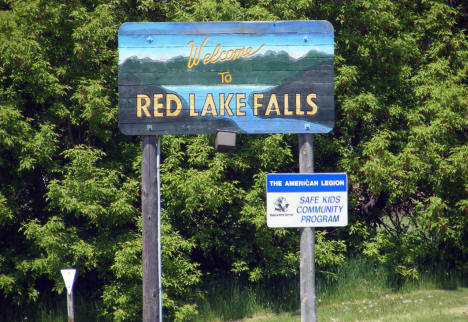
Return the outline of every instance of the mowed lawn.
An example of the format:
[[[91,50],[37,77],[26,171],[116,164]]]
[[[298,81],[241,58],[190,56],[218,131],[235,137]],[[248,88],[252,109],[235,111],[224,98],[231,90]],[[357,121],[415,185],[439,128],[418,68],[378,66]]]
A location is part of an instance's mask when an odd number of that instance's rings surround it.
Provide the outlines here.
[[[421,290],[404,293],[398,293],[380,294],[373,298],[362,299],[358,300],[332,303],[317,303],[317,317],[318,321],[391,321],[418,321],[423,322],[432,321],[436,322],[445,321],[449,322],[456,321],[468,321],[468,288],[460,288],[456,290]],[[300,321],[300,311],[290,313],[278,314],[267,313],[238,321],[273,321],[277,322]]]

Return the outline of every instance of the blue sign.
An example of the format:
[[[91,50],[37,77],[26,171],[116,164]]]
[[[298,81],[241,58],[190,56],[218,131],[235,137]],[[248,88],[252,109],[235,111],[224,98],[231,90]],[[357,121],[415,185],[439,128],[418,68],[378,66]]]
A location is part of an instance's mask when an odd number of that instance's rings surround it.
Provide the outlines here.
[[[329,174],[318,173],[316,174],[267,174],[267,192],[320,192],[343,191],[347,191],[347,177],[345,173]]]
[[[347,195],[347,175],[344,173],[312,173],[310,174],[268,174],[266,179],[267,189],[267,223],[269,227],[324,227],[343,226],[347,225],[348,218]]]

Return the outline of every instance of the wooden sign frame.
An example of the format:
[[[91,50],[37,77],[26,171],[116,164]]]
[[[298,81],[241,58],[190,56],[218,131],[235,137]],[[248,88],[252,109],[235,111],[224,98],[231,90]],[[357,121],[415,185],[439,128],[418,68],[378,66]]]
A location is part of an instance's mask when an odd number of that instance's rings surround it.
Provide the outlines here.
[[[280,21],[276,22],[207,22],[185,23],[124,23],[119,30],[119,128],[126,135],[178,134],[213,134],[220,130],[251,134],[280,133],[328,133],[334,126],[334,95],[333,78],[334,37],[332,25],[326,21]]]

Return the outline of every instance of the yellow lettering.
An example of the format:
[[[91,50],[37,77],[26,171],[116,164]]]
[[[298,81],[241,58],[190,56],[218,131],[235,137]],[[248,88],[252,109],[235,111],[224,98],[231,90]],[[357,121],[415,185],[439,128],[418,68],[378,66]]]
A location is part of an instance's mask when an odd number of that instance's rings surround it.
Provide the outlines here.
[[[271,94],[270,98],[265,115],[266,116],[270,115],[273,110],[276,114],[277,115],[281,115],[278,104],[276,96],[276,94]]]
[[[249,53],[249,57],[254,55],[258,53],[265,45],[266,44],[262,44],[256,51],[250,54]]]
[[[242,99],[245,99],[246,95],[242,93],[238,93],[240,94],[236,94],[236,115],[239,116],[245,116],[245,112],[240,110],[244,107],[246,106],[246,103],[245,102],[241,102]]]
[[[293,112],[288,110],[289,101],[288,94],[284,94],[284,114],[285,116],[289,116],[293,115]]]
[[[168,117],[177,117],[180,113],[182,109],[182,104],[180,99],[177,95],[173,94],[167,94],[166,99],[166,107],[167,113],[166,113]],[[176,104],[176,109],[173,111],[171,111],[171,102],[175,102]]]
[[[300,94],[296,94],[296,115],[304,115],[304,113],[305,112],[301,111],[301,96]]]
[[[202,117],[206,115],[206,114],[210,114],[213,116],[217,116],[217,113],[215,104],[211,93],[209,93],[206,98],[205,101],[201,114]]]
[[[163,98],[163,94],[154,94],[154,117],[163,117],[164,115],[164,114],[159,112],[160,109],[164,108],[164,105],[158,101],[162,98]]]
[[[221,44],[218,44],[214,49],[212,53],[206,53],[203,57],[203,64],[222,62],[225,61],[238,59],[244,57],[249,57],[253,56],[259,52],[266,44],[262,44],[256,51],[252,52],[253,48],[251,47],[245,48],[230,49],[226,51],[222,49]],[[200,58],[202,55],[203,48],[210,37],[206,37],[202,44],[201,44],[200,48],[195,47],[195,44],[193,40],[186,44],[191,47],[190,52],[189,58],[187,64],[188,68],[191,68],[199,64]]]
[[[221,48],[221,45],[218,44],[215,48],[212,54],[212,56],[210,60],[211,63],[215,64],[219,59],[219,57],[216,59],[215,60],[216,54],[217,56]],[[206,64],[205,61],[204,64]]]
[[[219,61],[223,62],[224,61],[226,60],[227,55],[226,51],[222,51],[219,56]],[[224,54],[224,58],[220,58],[223,56]]]
[[[205,64],[209,63],[210,57],[211,59],[211,55],[212,54],[209,53],[205,54],[203,61],[203,64]]]
[[[151,115],[148,110],[147,108],[149,107],[150,103],[150,97],[149,97],[146,95],[142,94],[138,94],[137,97],[137,117],[140,118],[142,117],[142,110],[146,117],[151,117]],[[145,100],[145,102],[142,106],[142,100]]]
[[[199,115],[197,111],[195,109],[195,94],[189,94],[189,113],[190,117],[197,117]]]
[[[199,49],[194,47],[194,41],[190,41],[187,45],[191,45],[191,49],[189,59],[187,64],[188,68],[192,68],[194,66],[198,65],[202,51],[203,48],[207,41],[208,41],[209,37],[206,37]]]
[[[233,60],[240,58],[245,55],[245,48],[241,48],[243,49],[235,49],[232,56]]]
[[[226,100],[224,100],[224,93],[220,93],[220,116],[224,116],[225,114],[225,110],[226,110],[229,116],[234,116],[232,110],[231,110],[229,105],[233,96],[233,94],[228,94],[228,96]]]
[[[259,99],[263,99],[264,95],[259,93],[255,93],[253,96],[254,110],[254,115],[257,116],[258,114],[258,110],[259,108],[263,108],[262,103],[259,103],[258,101]]]
[[[306,98],[306,100],[309,106],[313,108],[312,109],[311,111],[307,111],[307,115],[314,115],[316,114],[318,110],[318,106],[311,100],[314,99],[318,96],[317,95],[312,93],[313,94],[309,94]]]

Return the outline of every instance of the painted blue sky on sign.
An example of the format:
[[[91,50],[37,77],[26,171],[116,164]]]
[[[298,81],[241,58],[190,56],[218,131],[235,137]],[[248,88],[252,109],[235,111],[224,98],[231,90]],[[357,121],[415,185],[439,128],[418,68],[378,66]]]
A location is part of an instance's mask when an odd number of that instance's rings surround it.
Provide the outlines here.
[[[333,55],[334,51],[334,41],[332,32],[316,32],[312,33],[305,31],[301,32],[272,34],[271,33],[261,34],[229,33],[210,33],[207,31],[201,34],[162,34],[157,30],[145,30],[144,33],[138,34],[132,33],[125,30],[126,25],[123,25],[119,33],[119,64],[123,63],[128,57],[147,58],[159,61],[166,61],[178,56],[189,57],[191,48],[188,44],[192,39],[198,48],[207,37],[210,37],[204,48],[204,53],[211,51],[219,44],[226,50],[247,47],[252,47],[255,51],[262,43],[266,46],[261,50],[259,54],[263,54],[269,51],[277,52],[282,51],[286,51],[292,58],[297,59],[302,57],[312,50],[318,51],[327,55]],[[127,29],[133,26],[128,25]]]

